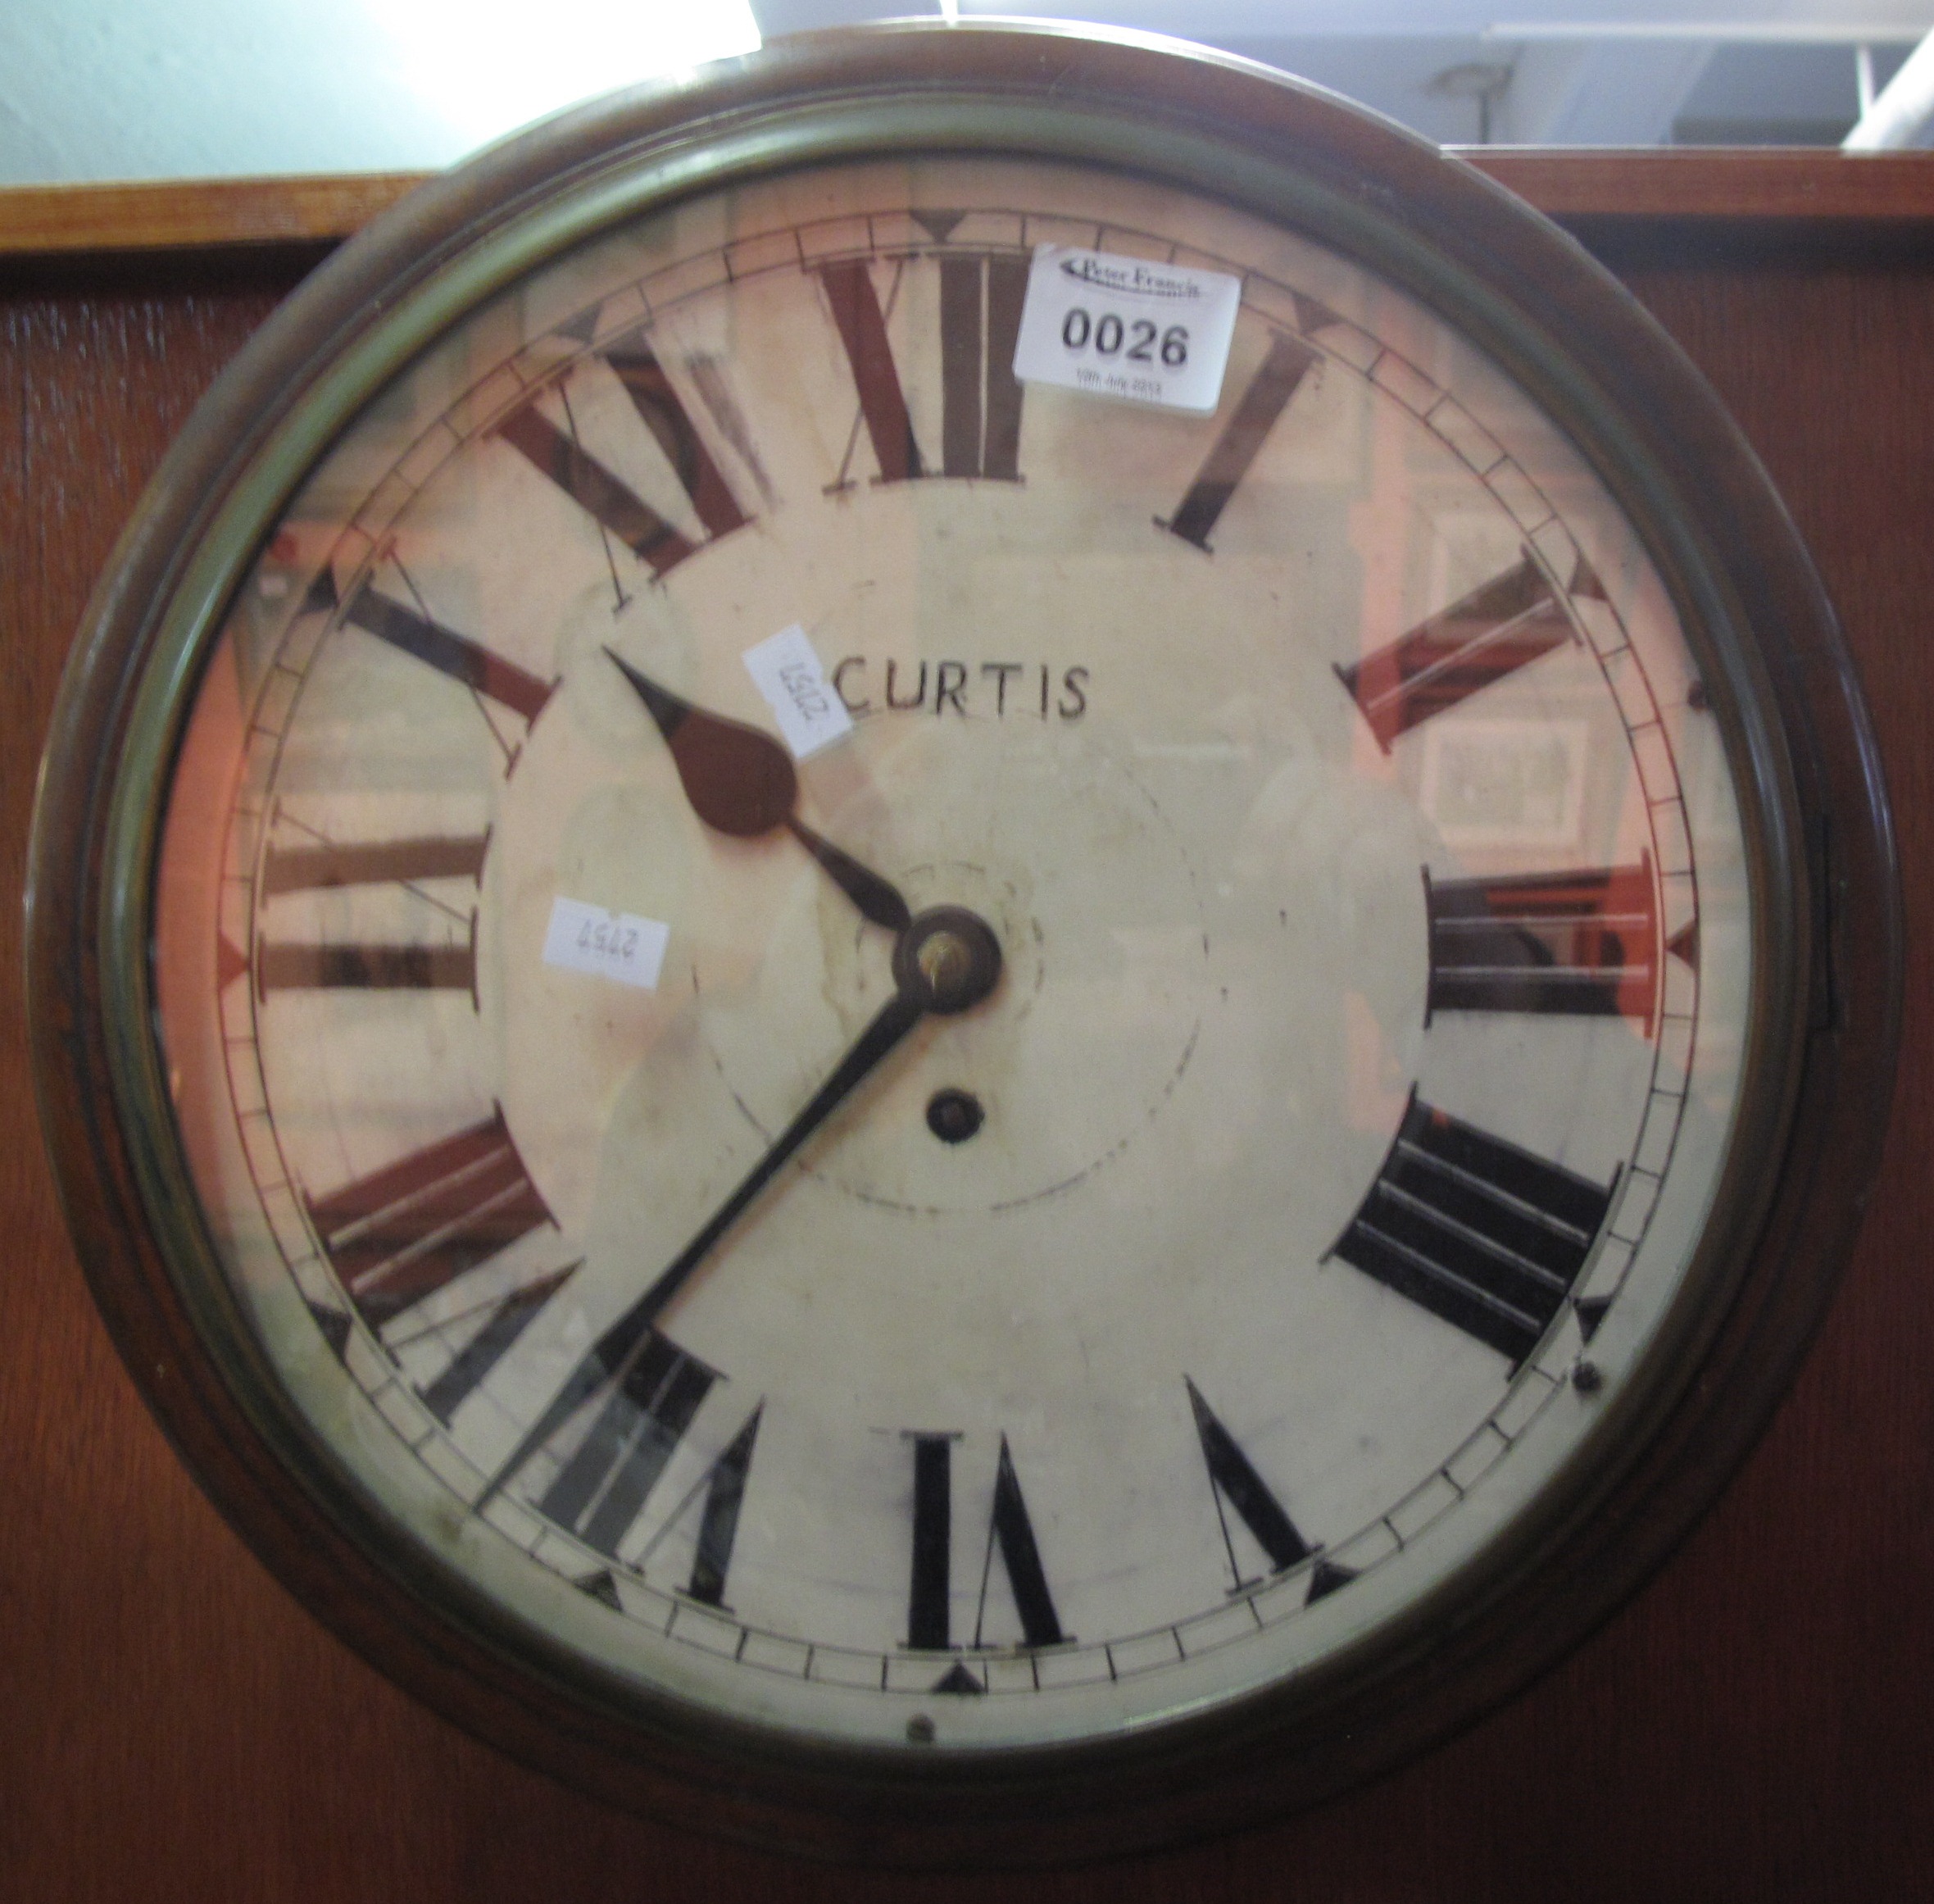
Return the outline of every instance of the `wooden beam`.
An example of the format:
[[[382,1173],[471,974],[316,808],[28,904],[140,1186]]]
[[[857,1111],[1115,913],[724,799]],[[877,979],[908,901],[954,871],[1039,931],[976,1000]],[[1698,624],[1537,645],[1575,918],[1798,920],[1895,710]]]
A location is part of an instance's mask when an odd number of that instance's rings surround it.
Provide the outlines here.
[[[1655,149],[1626,151],[1463,148],[1452,150],[1547,214],[1559,219],[1856,220],[1900,224],[1934,220],[1934,152],[1851,156],[1831,149]],[[336,242],[350,235],[428,175],[406,173],[0,188],[0,256],[129,252]]]
[[[426,175],[420,174],[368,174],[299,177],[98,184],[0,188],[0,254],[14,256],[152,252],[225,247],[338,242],[355,232]]]
[[[1636,150],[1453,148],[1465,159],[1553,218],[1704,219],[1750,221],[1820,219],[1909,222],[1934,220],[1934,152],[1845,154],[1834,148],[1655,148]]]

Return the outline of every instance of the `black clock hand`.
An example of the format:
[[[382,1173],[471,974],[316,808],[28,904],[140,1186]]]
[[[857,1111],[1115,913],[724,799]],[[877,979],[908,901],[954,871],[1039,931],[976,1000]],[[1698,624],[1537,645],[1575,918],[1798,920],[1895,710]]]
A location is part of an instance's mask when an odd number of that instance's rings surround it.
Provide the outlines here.
[[[896,887],[826,840],[797,817],[797,780],[793,762],[782,744],[760,730],[696,707],[644,675],[607,648],[605,651],[638,694],[666,743],[692,809],[704,825],[733,838],[756,838],[784,826],[795,836],[869,920],[897,934],[907,928],[911,912]]]
[[[717,1243],[787,1161],[834,1109],[918,1022],[926,1009],[920,999],[900,990],[873,1019],[818,1092],[763,1155],[715,1212],[644,1293],[607,1329],[488,1484],[475,1505],[480,1510],[529,1459],[590,1397],[614,1379],[620,1379],[642,1350],[656,1320],[702,1263]]]
[[[911,912],[898,888],[824,838],[792,813],[783,822],[869,921],[896,933],[903,931],[911,921]]]
[[[871,1020],[817,1092],[697,1234],[647,1290],[606,1330],[490,1480],[474,1505],[479,1511],[572,1414],[608,1383],[623,1378],[641,1352],[656,1320],[766,1184],[829,1116],[927,1014],[951,1015],[977,1003],[992,990],[1002,964],[998,939],[978,916],[960,907],[942,906],[924,912],[901,934],[893,952],[896,993]]]

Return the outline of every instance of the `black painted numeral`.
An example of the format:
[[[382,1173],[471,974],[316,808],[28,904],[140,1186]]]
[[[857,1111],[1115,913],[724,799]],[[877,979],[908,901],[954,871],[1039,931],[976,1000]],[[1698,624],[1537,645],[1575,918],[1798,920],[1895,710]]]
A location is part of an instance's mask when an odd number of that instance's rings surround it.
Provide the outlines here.
[[[255,971],[258,995],[265,1000],[271,991],[318,988],[463,990],[475,993],[475,911],[467,916],[426,894],[418,894],[452,920],[468,925],[468,940],[461,943],[314,945],[270,943],[265,936],[257,947]],[[489,835],[471,837],[431,837],[350,845],[324,842],[293,847],[271,847],[265,856],[259,892],[263,901],[288,893],[394,882],[415,891],[423,883],[456,878],[479,881]]]
[[[818,273],[846,354],[882,483],[936,475],[1016,481],[1024,389],[1011,370],[1029,266],[1026,258],[962,252],[939,258],[942,410],[942,466],[932,470],[922,456],[870,266],[862,259],[820,266]]]
[[[665,457],[706,531],[706,540],[695,544],[636,495],[622,480],[582,448],[574,434],[558,429],[538,408],[534,399],[497,425],[497,434],[661,577],[708,543],[742,527],[747,520],[656,356],[641,336],[635,335],[607,347],[601,354],[623,385],[641,420]]]
[[[1208,537],[1260,449],[1261,446],[1304,379],[1319,359],[1319,353],[1284,333],[1276,333],[1264,360],[1242,395],[1172,519],[1157,525],[1206,552],[1211,552]]]
[[[1564,1304],[1582,1271],[1609,1206],[1612,1190],[1453,1118],[1413,1097],[1379,1177],[1332,1253],[1518,1364],[1532,1352]]]
[[[497,1302],[484,1323],[443,1372],[421,1390],[424,1403],[447,1426],[457,1409],[484,1382],[556,1291],[582,1263],[570,1265],[507,1295]]]
[[[1002,1435],[978,1599],[974,1646],[982,1645],[987,1596],[993,1556],[997,1547],[1007,1575],[1026,1646],[1034,1647],[1056,1645],[1065,1639],[1006,1435]]]
[[[1398,736],[1573,639],[1572,625],[1550,584],[1528,552],[1519,563],[1360,662],[1337,670],[1383,751],[1387,752]]]
[[[540,1512],[606,1555],[615,1557],[715,1381],[717,1373],[654,1331],[646,1334],[580,1443],[537,1502]]]
[[[910,1433],[914,1468],[912,1532],[907,1645],[917,1649],[944,1650],[950,1645],[951,1548],[951,1434]]]
[[[257,995],[265,1000],[271,992],[292,989],[459,990],[469,992],[474,1000],[476,987],[475,917],[473,911],[467,943],[439,945],[411,944],[316,945],[258,942],[254,958]]]
[[[479,881],[488,843],[488,834],[472,837],[427,837],[365,844],[317,844],[293,847],[270,847],[265,857],[260,891],[263,899],[292,892],[389,883],[406,884],[457,877]]]
[[[1649,857],[1636,866],[1442,883],[1425,876],[1429,928],[1430,974],[1426,1016],[1444,1011],[1627,1016],[1640,1021],[1650,1034],[1657,1007],[1656,906]]]
[[[374,1330],[552,1219],[520,1160],[499,1108],[489,1119],[306,1204],[310,1220],[338,1280]]]
[[[1281,1573],[1307,1559],[1313,1550],[1229,1432],[1209,1406],[1191,1378],[1184,1376],[1194,1420],[1214,1497],[1236,1591],[1256,1584],[1242,1577],[1228,1526],[1227,1509],[1233,1507],[1269,1558],[1273,1571]]]
[[[755,1410],[715,1462],[705,1480],[706,1497],[687,1593],[692,1599],[724,1609],[724,1597],[742,1506],[762,1414],[763,1404]]]
[[[493,701],[533,722],[547,702],[552,688],[465,637],[456,634],[379,592],[371,583],[361,588],[344,609],[345,620],[419,660],[481,696]]]
[[[913,1648],[943,1651],[950,1647],[951,1493],[951,1459],[954,1434],[909,1432],[913,1458],[913,1516],[907,1644]],[[983,1647],[987,1594],[997,1552],[1006,1574],[1026,1647],[1060,1645],[1065,1638],[1042,1561],[1038,1544],[1006,1437],[1001,1437],[972,1645]]]

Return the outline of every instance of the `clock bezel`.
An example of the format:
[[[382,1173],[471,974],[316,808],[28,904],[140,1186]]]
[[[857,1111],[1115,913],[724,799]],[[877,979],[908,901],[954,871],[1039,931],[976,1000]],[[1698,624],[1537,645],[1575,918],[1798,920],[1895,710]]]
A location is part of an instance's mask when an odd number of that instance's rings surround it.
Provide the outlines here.
[[[832,1854],[923,1862],[1068,1857],[1168,1842],[1321,1797],[1464,1723],[1575,1644],[1657,1565],[1751,1446],[1823,1309],[1877,1158],[1897,1034],[1901,946],[1891,838],[1871,733],[1821,588],[1753,455],[1677,350],[1586,255],[1475,173],[1353,110],[1240,62],[1119,36],[939,25],[808,38],[717,70],[701,87],[661,87],[565,115],[419,193],[330,262],[257,337],[204,403],[142,502],[89,611],[61,693],[36,821],[30,888],[30,989],[43,1116],[83,1261],[125,1360],[187,1462],[273,1571],[367,1658],[457,1722],[602,1795],[718,1829]],[[1180,185],[1304,230],[1383,273],[1473,339],[1570,433],[1638,528],[1679,607],[1743,778],[1755,887],[1785,901],[1755,909],[1755,1047],[1714,1220],[1675,1309],[1673,1349],[1618,1398],[1537,1512],[1378,1638],[1369,1668],[1352,1653],[1301,1680],[1151,1732],[1085,1746],[976,1755],[800,1747],[662,1702],[617,1701],[597,1676],[443,1573],[379,1518],[284,1398],[216,1267],[174,1134],[147,972],[150,899],[164,789],[199,666],[269,528],[343,420],[449,321],[540,262],[629,217],[731,181],[851,158],[942,152],[1085,162]]]

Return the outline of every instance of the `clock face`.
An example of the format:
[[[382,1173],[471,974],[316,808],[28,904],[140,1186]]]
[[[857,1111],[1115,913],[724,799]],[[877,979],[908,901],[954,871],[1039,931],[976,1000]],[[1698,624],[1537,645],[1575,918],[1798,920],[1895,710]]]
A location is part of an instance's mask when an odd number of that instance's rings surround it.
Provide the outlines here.
[[[1067,164],[953,157],[824,164],[698,194],[599,235],[465,310],[347,422],[284,506],[202,669],[168,798],[154,916],[159,1036],[197,1200],[266,1380],[398,1547],[618,1697],[815,1741],[943,1753],[1095,1739],[1340,1669],[1456,1594],[1583,1472],[1618,1461],[1617,1421],[1684,1323],[1755,1034],[1750,837],[1703,668],[1639,534],[1587,458],[1499,365],[1411,294],[1314,239],[1175,187]],[[1037,247],[1234,277],[1242,300],[1212,414],[1015,378],[1013,357]]]

